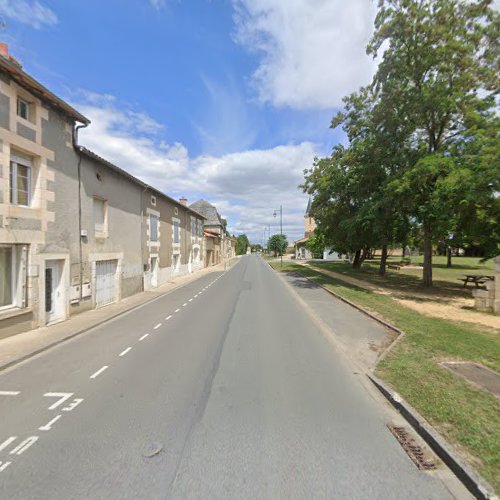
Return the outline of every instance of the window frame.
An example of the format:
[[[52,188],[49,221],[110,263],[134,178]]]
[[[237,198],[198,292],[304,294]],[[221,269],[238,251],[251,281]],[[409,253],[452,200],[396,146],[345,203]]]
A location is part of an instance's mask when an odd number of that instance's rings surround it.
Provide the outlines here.
[[[10,176],[9,180],[10,186],[10,204],[13,205],[25,207],[31,207],[32,203],[32,185],[33,167],[33,163],[30,159],[25,159],[15,154],[11,154],[10,163]],[[18,167],[21,166],[27,169],[27,203],[26,205],[18,203]]]
[[[11,264],[10,271],[11,293],[11,300],[10,304],[0,305],[0,311],[2,311],[18,307],[17,302],[17,272],[16,274],[17,266],[17,250],[15,245],[0,244],[0,248],[11,248]]]
[[[17,101],[16,112],[17,116],[27,121],[31,121],[31,109],[32,103],[31,103],[26,99],[20,96],[17,96]],[[21,107],[21,106],[25,106],[26,115],[25,117],[20,111]]]
[[[101,198],[95,195],[92,199],[92,218],[94,229],[94,237],[103,239],[108,237],[108,204],[106,199]],[[102,231],[99,231],[96,224],[95,213],[95,208],[94,206],[96,201],[103,203],[103,216]]]
[[[175,220],[173,222],[173,243],[176,244],[180,244],[180,222]]]
[[[158,243],[159,241],[159,230],[160,220],[158,216],[154,214],[149,214],[149,241],[152,243]],[[156,222],[155,231],[155,239],[153,239],[153,223],[152,225],[153,218]]]

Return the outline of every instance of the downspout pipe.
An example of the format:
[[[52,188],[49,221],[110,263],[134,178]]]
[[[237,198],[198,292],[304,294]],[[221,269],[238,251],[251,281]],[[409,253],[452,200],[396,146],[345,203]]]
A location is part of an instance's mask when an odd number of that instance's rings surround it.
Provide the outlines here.
[[[77,170],[78,182],[78,230],[79,252],[79,268],[80,298],[79,297],[80,303],[83,299],[83,258],[82,229],[82,208],[81,185],[81,165],[82,157],[78,143],[78,130],[87,127],[89,123],[82,123],[73,128],[73,147],[78,156]]]

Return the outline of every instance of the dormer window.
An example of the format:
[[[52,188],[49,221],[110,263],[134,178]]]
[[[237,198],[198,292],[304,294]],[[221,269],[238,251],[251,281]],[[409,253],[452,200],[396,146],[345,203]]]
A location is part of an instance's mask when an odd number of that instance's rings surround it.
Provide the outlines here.
[[[30,120],[30,103],[25,100],[21,98],[17,98],[17,115],[22,118],[26,120]]]

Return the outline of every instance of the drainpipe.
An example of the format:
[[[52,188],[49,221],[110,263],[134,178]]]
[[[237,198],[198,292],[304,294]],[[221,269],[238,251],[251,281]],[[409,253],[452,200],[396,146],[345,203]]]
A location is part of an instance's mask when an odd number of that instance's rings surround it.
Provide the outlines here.
[[[142,275],[143,291],[145,290],[144,281],[144,276],[145,272],[144,265],[144,241],[145,237],[144,232],[144,198],[143,200],[144,194],[148,188],[146,185],[144,189],[141,193],[140,201],[141,203],[141,211],[140,209],[141,217],[141,236],[140,234],[141,242],[141,262],[143,265],[143,267],[141,271]]]
[[[87,127],[88,123],[86,124],[80,124],[73,128],[73,146],[78,156],[77,172],[78,178],[78,229],[79,251],[79,272],[80,292],[80,296],[79,301],[81,302],[83,299],[83,257],[82,238],[81,234],[82,228],[82,210],[81,187],[81,166],[82,156],[78,144],[78,133],[79,129]]]

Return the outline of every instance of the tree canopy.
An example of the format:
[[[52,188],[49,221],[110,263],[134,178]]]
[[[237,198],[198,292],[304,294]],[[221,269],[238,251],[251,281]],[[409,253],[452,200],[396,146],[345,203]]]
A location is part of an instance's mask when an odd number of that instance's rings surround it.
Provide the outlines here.
[[[377,71],[371,84],[344,98],[345,109],[333,118],[332,127],[342,127],[348,137],[348,145],[335,147],[329,158],[316,159],[311,169],[305,171],[304,190],[313,196],[312,210],[317,222],[317,233],[338,252],[354,254],[354,265],[359,266],[370,247],[382,248],[381,273],[385,272],[386,246],[397,244],[405,247],[413,231],[421,232],[424,255],[423,283],[432,286],[432,247],[440,242],[460,241],[462,245],[481,245],[488,257],[499,253],[499,182],[499,120],[494,110],[499,88],[500,62],[497,39],[500,26],[500,14],[492,9],[490,0],[380,0],[373,36],[367,48],[368,54],[381,57]]]
[[[283,255],[285,252],[288,245],[288,242],[285,235],[278,234],[274,234],[269,238],[267,248],[274,252],[274,256]]]
[[[235,249],[236,251],[236,255],[243,255],[247,253],[247,249],[250,245],[248,238],[245,234],[240,234],[236,239],[236,245]]]

